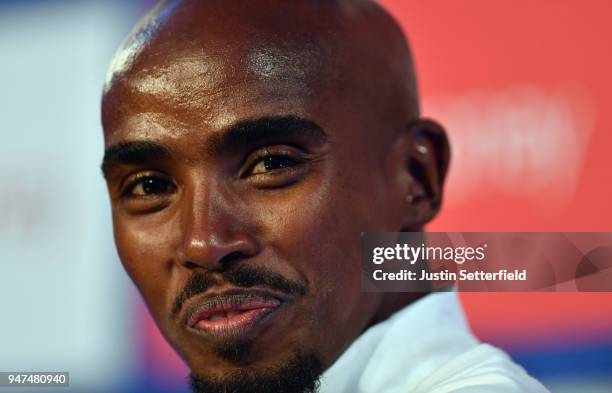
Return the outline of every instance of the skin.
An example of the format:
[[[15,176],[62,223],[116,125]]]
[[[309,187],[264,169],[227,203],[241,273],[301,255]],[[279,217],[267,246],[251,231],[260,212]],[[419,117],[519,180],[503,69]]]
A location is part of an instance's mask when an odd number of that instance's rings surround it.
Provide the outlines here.
[[[361,232],[419,230],[436,215],[441,203],[442,186],[450,154],[445,133],[436,123],[420,119],[411,58],[400,29],[382,9],[371,1],[245,0],[241,1],[188,1],[160,3],[136,28],[114,60],[104,92],[102,110],[107,155],[103,165],[111,201],[116,244],[121,261],[141,293],[162,333],[197,374],[220,378],[238,365],[216,354],[213,343],[187,329],[171,312],[177,296],[195,273],[222,273],[230,263],[270,271],[308,287],[307,294],[290,299],[252,339],[252,345],[240,366],[256,371],[284,364],[298,347],[316,348],[328,368],[364,330],[414,300],[420,295],[361,293],[359,240]],[[245,139],[227,137],[231,130],[262,118],[305,119],[297,131]],[[108,153],[132,141],[162,146],[168,151],[113,157]],[[230,287],[222,282],[215,290]]]

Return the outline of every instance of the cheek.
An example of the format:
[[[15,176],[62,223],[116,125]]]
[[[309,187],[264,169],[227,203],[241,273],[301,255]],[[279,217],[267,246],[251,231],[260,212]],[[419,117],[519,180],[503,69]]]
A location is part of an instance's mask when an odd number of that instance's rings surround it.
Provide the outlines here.
[[[171,273],[170,264],[171,259],[168,247],[169,234],[165,232],[167,225],[161,225],[153,218],[123,219],[115,216],[113,222],[116,247],[121,261],[124,268],[140,292],[157,321],[160,317],[167,302],[167,296]]]
[[[269,197],[260,213],[266,229],[264,234],[265,244],[273,246],[280,257],[307,278],[312,290],[316,297],[314,306],[319,314],[323,312],[328,324],[330,320],[336,324],[351,323],[360,324],[361,320],[368,317],[368,312],[362,312],[366,303],[361,292],[361,267],[360,240],[361,232],[377,226],[373,221],[372,192],[367,192],[363,182],[352,181],[351,177],[336,173],[324,180],[322,175]]]

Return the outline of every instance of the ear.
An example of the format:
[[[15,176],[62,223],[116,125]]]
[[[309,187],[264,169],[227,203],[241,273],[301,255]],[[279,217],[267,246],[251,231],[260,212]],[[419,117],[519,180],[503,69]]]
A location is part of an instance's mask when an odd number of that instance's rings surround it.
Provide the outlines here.
[[[403,156],[405,161],[403,167],[404,174],[398,178],[404,183],[399,188],[403,194],[402,223],[402,231],[420,231],[422,227],[436,216],[441,206],[444,182],[450,161],[450,148],[445,130],[440,125],[433,121],[425,119],[419,119],[408,126],[404,137],[407,143],[402,143],[405,150]]]

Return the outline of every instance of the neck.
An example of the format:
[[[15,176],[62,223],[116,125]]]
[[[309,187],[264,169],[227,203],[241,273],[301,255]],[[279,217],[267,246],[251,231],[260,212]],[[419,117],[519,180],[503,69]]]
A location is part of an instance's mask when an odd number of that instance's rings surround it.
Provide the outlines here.
[[[389,318],[391,315],[428,294],[430,292],[420,292],[418,293],[413,292],[409,293],[389,293],[385,295],[381,303],[381,306],[378,311],[366,327],[366,329]]]

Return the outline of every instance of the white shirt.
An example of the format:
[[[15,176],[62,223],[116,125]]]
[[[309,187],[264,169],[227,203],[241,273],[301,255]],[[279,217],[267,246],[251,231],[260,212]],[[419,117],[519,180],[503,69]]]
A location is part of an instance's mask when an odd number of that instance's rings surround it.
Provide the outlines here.
[[[530,376],[505,353],[497,348],[479,342],[472,334],[467,326],[457,294],[453,292],[441,292],[427,295],[394,314],[386,320],[370,328],[357,338],[332,366],[321,377],[320,393],[550,393],[546,388]]]

